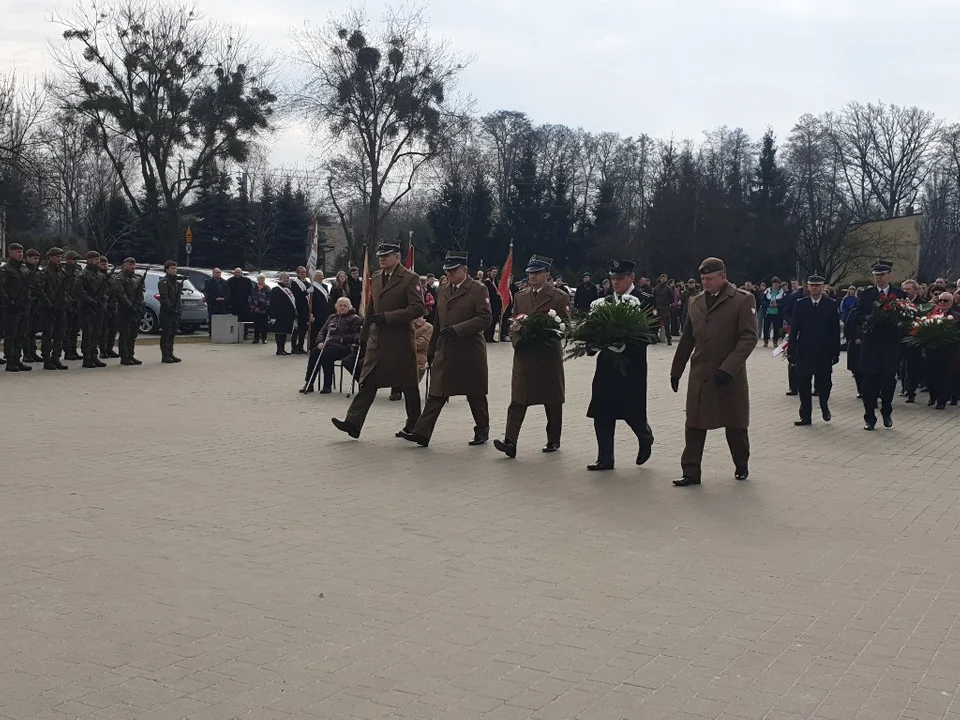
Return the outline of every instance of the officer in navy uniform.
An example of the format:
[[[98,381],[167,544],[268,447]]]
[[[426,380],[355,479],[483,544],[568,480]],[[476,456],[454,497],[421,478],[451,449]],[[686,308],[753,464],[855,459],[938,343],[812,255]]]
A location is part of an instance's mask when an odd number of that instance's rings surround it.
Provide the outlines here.
[[[840,344],[839,305],[832,299],[823,294],[825,278],[812,274],[807,281],[809,295],[798,300],[793,312],[788,345],[788,358],[795,368],[796,383],[800,398],[800,419],[794,425],[803,426],[812,425],[812,383],[815,379],[823,421],[830,421],[829,399],[832,386],[832,367],[839,362]]]
[[[636,464],[643,465],[651,456],[654,437],[647,419],[647,345],[629,343],[624,353],[629,362],[625,376],[620,367],[612,364],[602,353],[598,355],[587,417],[593,418],[598,450],[597,461],[586,468],[591,471],[605,471],[614,469],[614,439],[617,420],[624,420],[637,436],[639,447]],[[635,262],[628,260],[612,260],[609,274],[613,291],[603,299],[604,303],[619,303],[624,295],[631,295],[640,300],[640,304],[653,311],[654,297],[635,285]]]
[[[892,403],[896,388],[896,376],[899,364],[902,334],[900,329],[891,327],[878,327],[868,330],[875,309],[874,303],[894,299],[902,299],[902,292],[890,286],[890,275],[893,263],[882,261],[873,266],[874,286],[863,290],[855,307],[857,322],[854,341],[860,345],[861,353],[860,365],[862,398],[864,407],[864,430],[873,431],[876,425],[876,410],[878,398],[884,427],[889,428],[893,427],[892,412]]]

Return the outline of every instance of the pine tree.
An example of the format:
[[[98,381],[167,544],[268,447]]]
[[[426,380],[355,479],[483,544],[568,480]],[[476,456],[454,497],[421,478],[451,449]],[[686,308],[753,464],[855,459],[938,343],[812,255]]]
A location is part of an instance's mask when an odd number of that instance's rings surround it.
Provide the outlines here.
[[[783,169],[777,165],[775,138],[769,129],[763,136],[758,164],[755,170],[750,198],[750,208],[752,224],[751,241],[748,254],[750,262],[748,266],[756,279],[768,274],[792,275],[794,266],[796,237],[795,231],[789,220],[788,195],[788,179]]]

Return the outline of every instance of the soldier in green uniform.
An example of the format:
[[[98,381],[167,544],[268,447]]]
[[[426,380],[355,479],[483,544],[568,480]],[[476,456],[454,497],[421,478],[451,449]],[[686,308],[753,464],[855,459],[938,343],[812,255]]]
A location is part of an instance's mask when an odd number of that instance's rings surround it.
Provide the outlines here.
[[[171,259],[164,263],[165,276],[158,281],[158,294],[161,307],[159,320],[160,330],[160,344],[163,363],[178,363],[182,361],[173,354],[175,338],[177,333],[182,305],[181,301],[182,287],[177,278],[177,263]]]
[[[78,341],[80,329],[79,320],[79,310],[75,287],[77,281],[79,269],[77,263],[79,255],[73,250],[65,252],[63,268],[67,285],[64,292],[65,321],[64,350],[64,360],[75,361],[81,360],[78,350]]]
[[[0,307],[2,311],[4,323],[4,352],[6,365],[5,369],[9,372],[30,371],[31,367],[21,361],[21,346],[23,335],[23,327],[27,320],[29,308],[27,279],[23,268],[24,248],[18,243],[12,243],[8,248],[8,258],[6,264],[0,270]]]
[[[114,279],[115,291],[117,302],[117,321],[119,333],[119,352],[121,359],[120,365],[140,365],[143,363],[134,357],[135,345],[143,310],[144,292],[141,278],[145,278],[146,270],[141,277],[135,273],[136,261],[133,257],[126,257],[122,264],[122,272]]]
[[[66,370],[70,368],[60,362],[66,324],[66,305],[64,299],[72,282],[64,272],[61,262],[64,251],[55,246],[48,251],[48,263],[41,273],[41,322],[42,332],[41,349],[45,370]]]
[[[21,352],[25,362],[34,363],[41,362],[42,358],[38,355],[36,345],[36,336],[39,326],[39,310],[42,304],[40,296],[42,292],[41,283],[41,277],[39,273],[40,254],[38,250],[30,248],[26,251],[24,266],[27,282],[26,298],[29,304],[27,319],[22,328]]]
[[[92,250],[86,254],[86,266],[75,284],[76,295],[79,306],[81,330],[81,348],[84,368],[107,367],[98,359],[98,346],[101,332],[108,279],[99,268],[100,253]]]
[[[104,307],[104,316],[99,343],[100,357],[102,359],[122,357],[114,349],[118,334],[117,299],[115,283],[111,281],[104,292],[106,303]],[[109,277],[110,273],[108,258],[101,255],[99,259],[100,270]]]

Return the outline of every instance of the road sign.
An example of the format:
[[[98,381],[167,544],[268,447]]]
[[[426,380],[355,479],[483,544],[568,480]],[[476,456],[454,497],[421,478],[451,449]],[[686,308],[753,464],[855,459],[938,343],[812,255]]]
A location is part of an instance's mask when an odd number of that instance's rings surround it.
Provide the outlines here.
[[[192,244],[193,236],[191,227],[188,226],[185,233],[185,241],[188,247]]]

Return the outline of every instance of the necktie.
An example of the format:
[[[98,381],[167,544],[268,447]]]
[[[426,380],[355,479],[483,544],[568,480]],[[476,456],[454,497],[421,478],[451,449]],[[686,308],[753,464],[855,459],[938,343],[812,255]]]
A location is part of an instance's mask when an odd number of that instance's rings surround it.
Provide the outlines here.
[[[384,280],[383,282],[384,286],[389,283],[390,276],[389,274],[385,274],[384,276]]]

